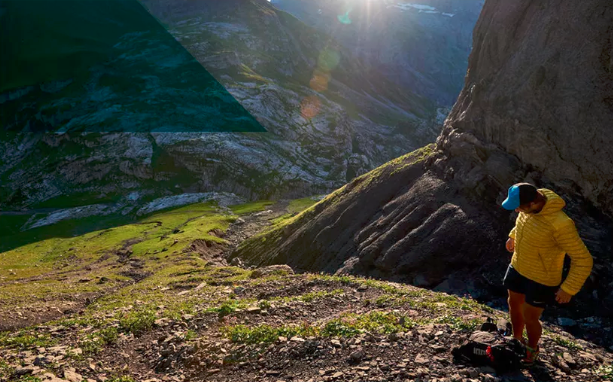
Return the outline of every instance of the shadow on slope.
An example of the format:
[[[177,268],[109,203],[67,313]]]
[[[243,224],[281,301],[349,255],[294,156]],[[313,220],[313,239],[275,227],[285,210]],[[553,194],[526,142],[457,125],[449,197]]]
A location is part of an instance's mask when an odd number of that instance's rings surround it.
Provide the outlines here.
[[[73,131],[102,132],[116,131],[211,132],[265,132],[265,130],[195,58],[136,0],[87,1],[69,0],[54,1],[36,0],[26,2],[11,0],[3,2],[1,43],[3,47],[0,94],[0,123],[2,130],[31,132],[42,131],[62,132]]]

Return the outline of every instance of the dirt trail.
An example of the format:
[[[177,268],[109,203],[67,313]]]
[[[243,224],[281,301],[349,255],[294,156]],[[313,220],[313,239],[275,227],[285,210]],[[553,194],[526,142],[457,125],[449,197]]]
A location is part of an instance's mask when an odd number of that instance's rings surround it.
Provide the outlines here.
[[[238,246],[242,242],[248,238],[260,232],[266,227],[270,226],[272,220],[281,216],[287,213],[287,207],[290,202],[281,200],[270,206],[266,210],[247,215],[240,218],[227,229],[223,237],[229,244],[224,251],[224,257],[227,258]]]

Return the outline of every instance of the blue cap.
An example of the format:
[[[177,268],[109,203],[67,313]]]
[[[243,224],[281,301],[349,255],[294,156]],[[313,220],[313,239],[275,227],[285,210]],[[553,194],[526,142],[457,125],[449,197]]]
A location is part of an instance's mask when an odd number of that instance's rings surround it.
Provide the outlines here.
[[[518,183],[510,187],[508,191],[508,196],[502,204],[503,208],[510,210],[514,210],[522,205],[527,204],[536,200],[538,194],[538,190],[534,185],[527,183]]]
[[[512,185],[508,190],[508,197],[503,201],[502,206],[504,209],[509,210],[514,210],[520,206],[520,189],[518,185]]]

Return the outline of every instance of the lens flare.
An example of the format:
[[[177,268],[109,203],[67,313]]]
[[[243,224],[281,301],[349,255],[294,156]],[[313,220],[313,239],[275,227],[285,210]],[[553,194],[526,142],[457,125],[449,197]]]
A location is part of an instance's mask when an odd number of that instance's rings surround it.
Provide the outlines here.
[[[340,60],[340,55],[337,51],[327,48],[320,53],[318,61],[318,66],[321,70],[329,72],[333,70],[339,64]]]
[[[328,89],[328,84],[331,78],[330,73],[316,69],[310,82],[310,86],[314,91],[322,92]]]
[[[307,96],[301,103],[301,113],[302,117],[308,120],[312,119],[320,112],[321,102],[317,96]]]
[[[338,15],[337,18],[340,23],[348,25],[352,23],[351,19],[349,15],[352,9],[351,8],[344,14]]]

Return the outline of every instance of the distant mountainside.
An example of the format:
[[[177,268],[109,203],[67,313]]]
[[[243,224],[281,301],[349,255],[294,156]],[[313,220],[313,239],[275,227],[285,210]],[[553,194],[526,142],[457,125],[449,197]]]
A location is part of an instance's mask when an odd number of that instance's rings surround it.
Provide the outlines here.
[[[272,4],[291,13],[306,23],[331,35],[365,63],[370,70],[382,71],[388,78],[398,83],[404,88],[425,96],[440,105],[451,106],[462,88],[472,45],[472,32],[485,0],[424,0],[417,3],[397,0],[346,1],[336,0],[272,0]]]
[[[23,44],[12,43],[15,62],[5,67],[22,74],[31,66],[33,77],[16,78],[0,95],[3,137],[0,141],[0,195],[2,209],[64,207],[95,203],[127,201],[142,203],[157,197],[190,192],[226,191],[251,199],[316,194],[329,191],[384,162],[434,140],[446,114],[438,110],[434,102],[389,79],[382,70],[373,70],[332,37],[261,0],[203,1],[141,1],[117,0],[101,5],[64,1],[51,8],[48,3],[3,2],[13,16],[12,23],[3,23],[9,12],[0,15],[5,40],[23,34]],[[195,87],[191,60],[202,65],[268,132],[264,133],[203,133],[195,131],[225,131],[217,128],[220,115]],[[42,30],[35,33],[23,27],[27,20],[39,20]],[[74,75],[67,68],[75,62],[81,63]],[[42,48],[53,43],[63,49]],[[36,33],[49,37],[39,41]],[[72,24],[69,18],[82,16]],[[109,23],[123,26],[109,29]],[[166,37],[158,32],[168,30]]]

